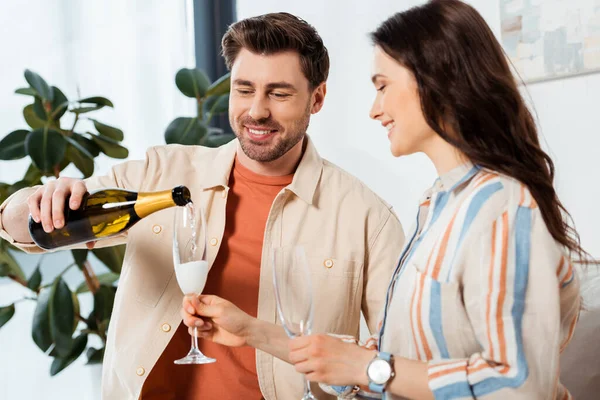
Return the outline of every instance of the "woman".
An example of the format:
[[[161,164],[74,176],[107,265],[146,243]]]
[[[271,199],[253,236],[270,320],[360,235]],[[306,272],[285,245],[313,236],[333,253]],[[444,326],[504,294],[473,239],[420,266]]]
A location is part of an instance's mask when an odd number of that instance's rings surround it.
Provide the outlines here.
[[[477,10],[457,0],[435,0],[391,17],[372,34],[375,50],[373,83],[378,91],[370,116],[386,126],[394,157],[423,151],[434,164],[440,177],[421,200],[413,239],[406,245],[387,293],[387,301],[375,344],[382,361],[372,351],[325,336],[298,338],[291,343],[290,361],[311,380],[336,385],[361,385],[386,394],[386,398],[430,398],[555,399],[570,398],[568,391],[559,383],[559,355],[573,333],[580,306],[578,283],[570,262],[570,256],[585,256],[576,233],[562,218],[566,212],[553,189],[553,162],[540,146],[534,120],[523,101],[499,43]]]
[[[421,199],[415,230],[403,251],[389,287],[378,334],[363,347],[323,334],[291,340],[289,355],[279,356],[289,361],[310,380],[330,385],[329,389],[345,397],[353,397],[360,387],[384,394],[384,399],[420,398],[563,399],[571,396],[559,382],[559,355],[573,333],[580,306],[578,282],[569,258],[587,256],[580,246],[577,234],[562,217],[567,214],[553,187],[553,162],[540,146],[534,121],[523,101],[499,43],[477,10],[457,0],[436,0],[390,17],[372,34],[375,50],[373,83],[378,92],[370,115],[387,129],[393,155],[397,157],[423,151],[434,164],[440,177]],[[226,320],[220,310],[220,317],[205,324],[203,337],[211,338],[223,332],[211,326],[234,325],[243,333],[242,316],[233,308]],[[224,300],[205,298],[184,300],[184,310],[192,305],[204,317],[216,315],[213,305]],[[199,321],[184,311],[183,316],[188,327]]]

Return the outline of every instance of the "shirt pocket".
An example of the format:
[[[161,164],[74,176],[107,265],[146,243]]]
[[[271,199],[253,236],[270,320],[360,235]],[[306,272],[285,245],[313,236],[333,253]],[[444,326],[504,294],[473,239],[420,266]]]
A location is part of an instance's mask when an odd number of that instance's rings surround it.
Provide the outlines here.
[[[409,266],[415,270],[412,293],[410,293],[410,318],[413,340],[416,347],[418,357],[422,360],[457,358],[469,357],[476,342],[471,323],[468,317],[463,300],[462,290],[460,284],[456,282],[444,282],[432,277],[431,273],[412,262]]]
[[[347,330],[356,323],[357,328],[360,317],[361,301],[359,287],[362,280],[362,262],[331,257],[326,254],[313,254],[306,257],[309,265],[313,289],[314,303],[314,332],[321,332],[353,334]]]

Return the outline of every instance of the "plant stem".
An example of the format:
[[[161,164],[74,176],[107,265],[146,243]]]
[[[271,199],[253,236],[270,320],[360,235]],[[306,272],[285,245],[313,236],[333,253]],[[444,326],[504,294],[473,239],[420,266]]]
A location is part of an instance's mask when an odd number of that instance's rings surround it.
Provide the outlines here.
[[[74,122],[70,130],[72,136],[73,132],[74,134],[74,129],[79,119],[79,115],[81,114],[77,113],[76,113]]]
[[[37,301],[37,298],[31,297],[24,297],[22,298],[17,300],[12,304],[16,304],[21,302],[27,300]]]
[[[199,99],[197,99],[197,115],[200,120],[204,120],[203,109],[203,100]]]
[[[89,261],[85,260],[83,264],[82,272],[83,272],[86,284],[92,294],[96,293],[100,285],[99,282]]]

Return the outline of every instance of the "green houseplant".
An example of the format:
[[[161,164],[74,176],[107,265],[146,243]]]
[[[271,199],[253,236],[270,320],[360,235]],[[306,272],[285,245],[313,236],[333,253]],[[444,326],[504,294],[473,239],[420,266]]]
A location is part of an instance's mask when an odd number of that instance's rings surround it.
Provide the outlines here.
[[[21,301],[37,301],[32,326],[31,336],[40,350],[52,357],[51,375],[57,374],[86,352],[88,363],[101,363],[105,347],[98,348],[88,347],[88,335],[98,335],[104,344],[116,289],[114,285],[119,276],[124,253],[124,246],[102,249],[72,251],[72,261],[49,283],[43,285],[43,256],[27,256],[38,257],[37,267],[29,277],[25,275],[15,256],[18,250],[0,238],[0,279],[8,279],[27,288],[29,294],[8,305],[0,305],[0,328],[10,320],[15,312],[15,304]],[[29,128],[12,131],[0,141],[0,160],[9,161],[28,157],[32,161],[22,179],[12,184],[0,182],[0,203],[21,188],[42,184],[43,177],[57,177],[71,163],[87,178],[94,173],[94,159],[102,153],[112,158],[123,159],[128,157],[128,150],[119,143],[123,140],[123,132],[119,129],[105,124],[88,116],[105,107],[113,107],[112,102],[105,97],[89,97],[70,101],[60,89],[49,85],[41,76],[27,69],[24,74],[28,87],[17,89],[15,93],[32,97],[32,103],[23,108],[23,116]],[[71,289],[63,278],[64,272],[76,266],[82,274],[81,286]],[[80,315],[79,296],[90,291],[93,296],[93,309],[86,316]],[[97,276],[88,258],[92,252],[111,272]]]
[[[165,140],[167,144],[175,143],[187,145],[201,145],[209,147],[217,147],[234,139],[236,135],[209,125],[214,117],[227,112],[228,108],[230,85],[230,74],[228,73],[211,83],[207,75],[201,70],[197,68],[191,69],[183,68],[177,72],[175,79],[176,86],[185,96],[195,99],[197,104],[197,117],[179,117],[172,121],[167,128],[165,134]]]

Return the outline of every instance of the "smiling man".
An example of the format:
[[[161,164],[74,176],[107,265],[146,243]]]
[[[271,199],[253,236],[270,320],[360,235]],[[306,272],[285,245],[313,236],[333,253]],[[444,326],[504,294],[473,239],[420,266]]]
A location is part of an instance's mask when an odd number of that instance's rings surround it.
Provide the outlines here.
[[[145,218],[122,239],[97,242],[97,246],[128,242],[127,251],[109,330],[103,374],[103,399],[112,399],[284,399],[301,398],[304,381],[289,364],[277,358],[287,354],[283,330],[277,326],[270,257],[272,248],[303,244],[313,277],[315,312],[314,331],[358,335],[361,309],[372,331],[404,238],[400,223],[389,206],[355,178],[320,157],[306,133],[311,115],[321,110],[325,97],[329,62],[328,53],[315,29],[304,21],[285,12],[246,19],[233,24],[223,38],[223,54],[231,71],[229,119],[238,139],[218,149],[189,146],[159,146],[148,150],[146,161],[132,161],[114,167],[110,175],[87,180],[59,179],[39,188],[19,192],[0,207],[1,236],[29,252],[38,252],[27,231],[27,216],[30,211],[49,229],[62,226],[62,204],[69,193],[76,206],[84,190],[115,186],[140,191],[162,190],[183,183],[190,188],[194,202],[204,207],[208,222],[210,272],[204,292],[222,298],[223,312],[246,312],[249,321],[257,321],[264,336],[245,337],[245,327],[211,326],[221,333],[200,341],[200,350],[218,362],[199,366],[175,366],[172,361],[187,353],[190,338],[179,314],[183,296],[173,276],[171,256],[172,213],[162,212]],[[315,387],[319,399],[329,398]],[[29,195],[29,208],[24,201]]]

